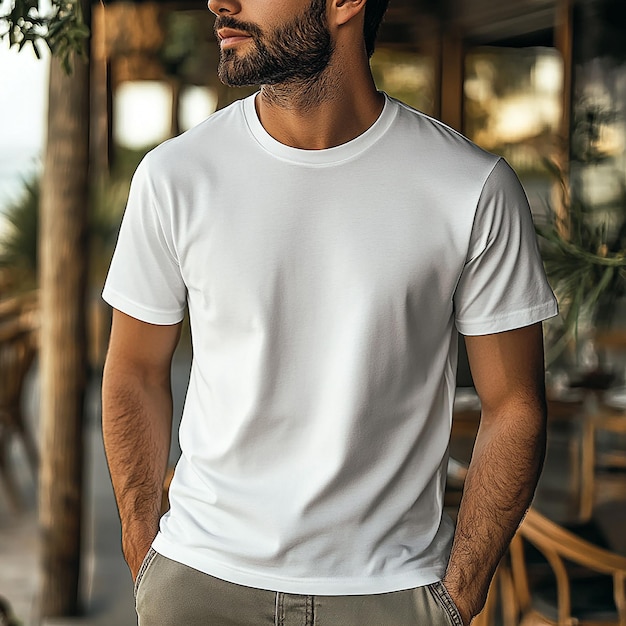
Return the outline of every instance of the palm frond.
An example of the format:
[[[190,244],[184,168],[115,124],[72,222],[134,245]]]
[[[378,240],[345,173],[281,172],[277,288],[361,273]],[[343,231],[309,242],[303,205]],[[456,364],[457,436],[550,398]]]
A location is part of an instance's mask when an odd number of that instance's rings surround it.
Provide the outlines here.
[[[577,339],[579,323],[582,318],[589,319],[599,326],[611,319],[614,302],[626,294],[626,192],[618,209],[613,209],[609,219],[607,213],[587,205],[576,190],[567,189],[562,175],[554,164],[549,164],[549,170],[555,175],[563,191],[562,198],[563,210],[558,213],[549,205],[545,220],[537,223],[536,231],[540,238],[541,249],[546,272],[560,304],[564,326],[565,336]]]

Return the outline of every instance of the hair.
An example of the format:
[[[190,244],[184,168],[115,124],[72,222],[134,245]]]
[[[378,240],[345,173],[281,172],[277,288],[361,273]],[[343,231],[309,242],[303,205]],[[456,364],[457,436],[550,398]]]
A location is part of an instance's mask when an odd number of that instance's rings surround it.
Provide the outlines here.
[[[365,8],[364,21],[364,38],[368,57],[371,57],[375,48],[375,42],[378,30],[388,6],[389,0],[367,0]]]

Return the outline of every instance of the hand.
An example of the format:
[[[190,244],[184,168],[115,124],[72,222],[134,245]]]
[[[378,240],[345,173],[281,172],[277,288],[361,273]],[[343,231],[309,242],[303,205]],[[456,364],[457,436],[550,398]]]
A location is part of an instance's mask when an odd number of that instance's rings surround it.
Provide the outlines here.
[[[136,581],[139,571],[144,560],[150,548],[150,544],[149,543],[145,550],[146,551],[139,551],[135,553],[132,557],[125,557],[127,563],[130,570],[133,583]]]
[[[444,578],[443,583],[458,611],[462,619],[464,626],[469,626],[476,613],[472,609],[470,603],[465,600],[460,592]]]
[[[133,534],[123,533],[123,549],[124,557],[130,570],[133,581],[135,581],[143,561],[151,545],[156,533],[148,532]]]

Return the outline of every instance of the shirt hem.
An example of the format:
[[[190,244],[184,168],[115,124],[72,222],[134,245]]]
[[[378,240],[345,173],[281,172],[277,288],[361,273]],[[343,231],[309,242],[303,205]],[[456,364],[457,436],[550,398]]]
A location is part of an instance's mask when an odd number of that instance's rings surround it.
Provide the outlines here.
[[[191,551],[179,546],[174,546],[159,533],[151,546],[161,555],[216,578],[242,586],[282,593],[334,596],[353,595],[366,595],[388,593],[425,586],[441,580],[445,569],[445,563],[438,567],[431,567],[405,573],[382,577],[356,578],[293,578],[245,570],[198,556],[198,550]]]

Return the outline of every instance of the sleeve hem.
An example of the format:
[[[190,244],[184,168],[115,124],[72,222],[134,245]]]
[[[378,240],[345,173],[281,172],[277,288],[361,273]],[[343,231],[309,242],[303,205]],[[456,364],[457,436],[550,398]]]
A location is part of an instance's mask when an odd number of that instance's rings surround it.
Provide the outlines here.
[[[156,310],[137,303],[116,292],[112,289],[105,286],[101,296],[109,305],[127,315],[144,322],[156,325],[173,325],[182,321],[184,317],[184,309],[179,309],[175,311],[171,311]]]
[[[469,336],[475,336],[499,333],[524,327],[553,317],[558,314],[558,306],[555,299],[553,300],[526,310],[517,311],[501,316],[496,316],[489,318],[469,320],[456,320],[456,327],[461,334]]]

